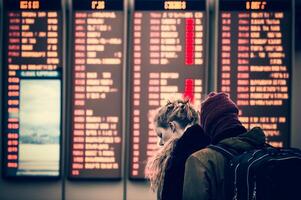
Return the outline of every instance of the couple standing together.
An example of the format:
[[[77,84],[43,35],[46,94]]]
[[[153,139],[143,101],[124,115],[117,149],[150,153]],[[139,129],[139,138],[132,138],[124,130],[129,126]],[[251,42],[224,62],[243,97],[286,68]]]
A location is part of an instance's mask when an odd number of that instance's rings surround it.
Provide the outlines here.
[[[211,199],[220,200],[225,199],[224,182],[224,175],[225,159],[222,154],[212,149],[206,147],[211,144],[219,144],[238,153],[257,148],[262,148],[265,143],[265,136],[263,132],[260,128],[254,128],[249,131],[247,131],[238,118],[238,109],[235,103],[224,93],[210,93],[206,99],[202,102],[200,116],[196,110],[190,106],[189,102],[180,100],[169,102],[164,106],[159,109],[154,119],[155,130],[160,140],[161,148],[155,156],[148,161],[146,168],[146,177],[150,180],[152,189],[157,192],[157,200],[204,200]]]

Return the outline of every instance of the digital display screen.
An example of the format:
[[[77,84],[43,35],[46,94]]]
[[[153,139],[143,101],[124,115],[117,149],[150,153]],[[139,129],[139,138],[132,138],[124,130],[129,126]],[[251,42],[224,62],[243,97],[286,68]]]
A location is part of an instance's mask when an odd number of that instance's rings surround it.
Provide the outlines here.
[[[180,98],[187,98],[198,110],[200,107],[201,99],[207,88],[206,76],[207,74],[207,25],[206,2],[202,0],[178,1],[151,0],[147,1],[141,0],[136,0],[134,4],[132,38],[132,46],[131,83],[132,87],[131,94],[131,111],[130,124],[131,128],[130,149],[130,179],[140,179],[144,178],[144,170],[147,159],[154,154],[158,147],[158,139],[153,126],[153,119],[155,111],[161,106],[165,105],[168,100],[174,100]]]
[[[121,178],[122,136],[122,115],[123,61],[124,54],[123,51],[124,23],[123,0],[100,1],[82,0],[73,0],[72,29],[72,63],[73,84],[72,91],[73,99],[72,103],[73,105],[72,112],[73,116],[70,158],[70,167],[69,178]]]
[[[62,38],[62,26],[61,3],[59,0],[30,1],[14,0],[5,0],[4,3],[5,10],[4,15],[4,57],[3,74],[4,96],[3,107],[4,169],[4,175],[8,177],[28,176],[33,177],[58,177],[60,173],[61,113],[61,101],[62,57]]]
[[[291,77],[292,61],[292,1],[271,0],[267,1],[249,1],[219,0],[218,33],[218,90],[228,93],[232,99],[236,102],[240,109],[240,119],[247,129],[257,126],[263,128],[267,137],[267,142],[278,147],[287,147],[289,144],[290,122]]]

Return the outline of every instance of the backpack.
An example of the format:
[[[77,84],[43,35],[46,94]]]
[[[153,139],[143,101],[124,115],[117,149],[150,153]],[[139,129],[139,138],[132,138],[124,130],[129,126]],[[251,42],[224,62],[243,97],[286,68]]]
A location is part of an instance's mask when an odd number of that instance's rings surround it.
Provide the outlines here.
[[[209,145],[210,148],[219,152],[224,156],[226,160],[224,176],[224,189],[226,200],[301,200],[301,150],[290,148],[286,149],[282,148],[275,148],[267,144],[266,144],[264,148],[251,150],[239,154],[228,149],[222,144],[215,145]]]

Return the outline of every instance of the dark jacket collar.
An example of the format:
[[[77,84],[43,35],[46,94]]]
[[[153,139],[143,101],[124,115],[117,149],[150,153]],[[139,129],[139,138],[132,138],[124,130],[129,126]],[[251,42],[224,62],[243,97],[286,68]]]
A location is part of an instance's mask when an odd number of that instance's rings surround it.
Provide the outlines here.
[[[174,156],[178,156],[183,157],[186,159],[194,152],[200,149],[206,147],[209,143],[210,145],[210,137],[206,135],[202,127],[197,124],[190,127],[185,131],[183,135],[177,142],[174,150],[173,153]]]
[[[203,148],[204,148],[210,144],[210,137],[206,135],[203,129],[198,125],[193,125],[186,130],[181,138],[177,142],[172,153],[165,170],[165,173],[163,186],[161,200],[181,200],[182,198],[183,185],[186,159],[193,153]]]
[[[260,127],[256,127],[252,129],[251,130],[239,135],[240,136],[234,137],[230,137],[221,141],[220,143],[223,145],[227,146],[227,148],[231,148],[235,151],[237,152],[241,152],[257,148],[261,148],[265,145],[266,137],[263,131]]]

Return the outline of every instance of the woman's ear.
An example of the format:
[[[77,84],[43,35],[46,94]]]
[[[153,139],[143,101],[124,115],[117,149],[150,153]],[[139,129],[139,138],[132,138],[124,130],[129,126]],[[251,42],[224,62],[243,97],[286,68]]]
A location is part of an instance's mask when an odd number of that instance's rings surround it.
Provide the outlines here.
[[[169,122],[169,124],[170,128],[173,133],[176,132],[176,124],[173,122]]]

